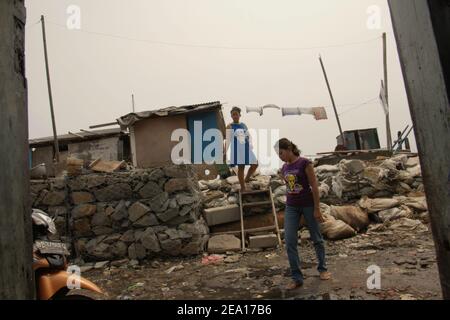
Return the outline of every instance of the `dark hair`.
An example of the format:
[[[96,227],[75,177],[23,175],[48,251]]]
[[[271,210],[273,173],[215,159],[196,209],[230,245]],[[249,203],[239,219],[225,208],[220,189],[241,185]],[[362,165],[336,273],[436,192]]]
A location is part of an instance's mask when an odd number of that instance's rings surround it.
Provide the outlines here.
[[[301,153],[296,144],[295,144],[291,141],[285,138],[279,140],[275,146],[275,149],[280,150],[291,150],[295,156],[300,156],[300,152]]]
[[[239,112],[237,113],[241,114],[241,109],[238,107],[236,106],[232,108],[231,113],[232,114],[234,112]]]

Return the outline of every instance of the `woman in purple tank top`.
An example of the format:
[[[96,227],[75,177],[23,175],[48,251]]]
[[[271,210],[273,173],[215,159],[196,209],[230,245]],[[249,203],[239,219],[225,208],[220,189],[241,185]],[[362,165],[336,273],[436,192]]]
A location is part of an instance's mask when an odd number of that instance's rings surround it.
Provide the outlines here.
[[[315,249],[318,262],[318,271],[322,280],[329,280],[331,276],[326,267],[324,242],[320,231],[320,227],[319,223],[323,223],[324,219],[320,210],[320,195],[317,180],[312,163],[307,159],[300,156],[300,152],[296,145],[287,139],[282,139],[274,146],[281,160],[285,163],[281,170],[282,179],[286,182],[287,192],[287,200],[285,214],[285,241],[293,282],[286,288],[292,290],[303,286],[304,278],[301,269],[301,264],[298,252],[298,232],[302,214],[306,221]]]

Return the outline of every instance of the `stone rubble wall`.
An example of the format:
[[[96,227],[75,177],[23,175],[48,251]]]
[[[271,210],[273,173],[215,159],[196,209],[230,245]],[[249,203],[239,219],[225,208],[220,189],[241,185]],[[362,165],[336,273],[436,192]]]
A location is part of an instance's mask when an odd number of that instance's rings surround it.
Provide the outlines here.
[[[31,201],[33,208],[44,210],[54,218],[58,231],[58,235],[63,241],[73,244],[72,251],[77,257],[87,261],[122,260],[122,259],[141,260],[157,256],[187,256],[202,253],[208,240],[209,230],[201,214],[201,199],[195,174],[190,166],[168,166],[164,167],[107,174],[91,174],[31,182]]]

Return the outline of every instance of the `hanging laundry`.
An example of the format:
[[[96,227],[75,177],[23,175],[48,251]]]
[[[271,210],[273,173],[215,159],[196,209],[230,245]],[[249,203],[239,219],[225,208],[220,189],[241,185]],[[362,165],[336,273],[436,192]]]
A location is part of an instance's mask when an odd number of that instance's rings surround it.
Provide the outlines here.
[[[301,108],[282,108],[282,113],[283,117],[288,116],[299,115],[303,114],[302,113],[300,109]]]
[[[303,114],[314,115],[314,113],[313,108],[299,108],[299,109],[302,115]]]
[[[257,113],[261,116],[263,115],[265,109],[273,109],[282,110],[282,117],[288,116],[292,116],[296,115],[299,116],[305,114],[314,116],[315,120],[326,120],[328,119],[325,107],[302,108],[281,108],[274,104],[269,104],[262,107],[246,107],[247,114],[252,112]]]
[[[264,110],[267,109],[275,109],[279,110],[282,109],[278,106],[273,104],[270,104],[266,105],[262,107]]]
[[[328,119],[326,111],[327,110],[323,107],[314,107],[313,110],[314,116],[316,121],[322,120],[326,120]]]
[[[311,108],[299,108],[300,113],[302,114],[306,114],[311,115],[315,117],[315,120],[326,120],[328,119],[326,111],[324,107],[315,107]]]
[[[263,107],[246,107],[246,112],[249,113],[259,113],[260,116],[264,115],[263,114]]]
[[[387,100],[386,94],[386,90],[384,86],[384,82],[382,80],[381,83],[381,87],[379,96],[380,102],[386,115],[389,114],[389,106]]]

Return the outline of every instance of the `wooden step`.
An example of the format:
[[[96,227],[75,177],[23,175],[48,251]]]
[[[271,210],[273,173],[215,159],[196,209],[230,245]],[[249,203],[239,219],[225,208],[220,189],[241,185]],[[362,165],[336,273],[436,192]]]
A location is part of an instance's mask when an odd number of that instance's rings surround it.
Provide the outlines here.
[[[270,231],[276,231],[276,226],[270,226],[266,227],[262,227],[260,228],[250,229],[244,230],[244,233],[256,233]],[[236,235],[241,234],[242,231],[240,230],[238,231],[233,231],[216,233],[210,234],[210,236],[227,235]]]
[[[261,201],[259,202],[253,202],[247,203],[243,203],[243,208],[254,207],[262,206],[267,205],[271,205],[272,203],[272,201]]]
[[[244,196],[249,195],[261,194],[265,194],[270,193],[270,190],[268,189],[266,190],[258,190],[248,191],[242,192],[243,197]]]

